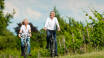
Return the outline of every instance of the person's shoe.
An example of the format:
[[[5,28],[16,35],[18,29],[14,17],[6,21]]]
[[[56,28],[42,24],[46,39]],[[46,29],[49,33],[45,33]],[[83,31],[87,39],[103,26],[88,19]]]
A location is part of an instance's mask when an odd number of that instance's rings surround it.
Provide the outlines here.
[[[24,54],[21,54],[21,56],[24,56]]]
[[[30,53],[29,56],[32,56]]]
[[[55,56],[58,56],[58,54],[55,54]]]
[[[48,47],[45,48],[48,49]]]
[[[48,45],[47,47],[46,45],[46,49],[49,49]]]

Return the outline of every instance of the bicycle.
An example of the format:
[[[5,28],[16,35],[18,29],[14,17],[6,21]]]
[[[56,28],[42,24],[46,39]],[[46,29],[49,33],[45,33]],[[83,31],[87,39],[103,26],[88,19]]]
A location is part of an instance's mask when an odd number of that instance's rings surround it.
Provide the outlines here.
[[[28,52],[27,51],[28,47],[27,38],[31,37],[30,36],[30,33],[26,34],[21,34],[21,38],[23,39],[24,45],[24,53],[23,51],[24,55],[23,54],[24,58],[27,58]]]

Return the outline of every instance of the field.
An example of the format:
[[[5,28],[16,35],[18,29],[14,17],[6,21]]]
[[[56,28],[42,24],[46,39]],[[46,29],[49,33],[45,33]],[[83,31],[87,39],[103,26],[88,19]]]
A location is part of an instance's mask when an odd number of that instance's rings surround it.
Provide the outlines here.
[[[54,58],[104,58],[104,50],[100,51],[96,51],[88,53],[83,54],[79,54],[71,55],[70,54],[62,56],[58,55],[60,56]],[[16,50],[14,50],[14,51],[9,49],[8,51],[3,51],[5,52],[2,51],[0,51],[0,53],[2,52],[2,54],[0,54],[0,57],[1,58],[24,58],[20,56],[20,52]],[[41,57],[39,54],[37,57],[33,55],[33,51],[32,54],[32,56],[27,58],[52,58],[50,57]],[[12,52],[11,53],[11,51],[12,51]]]
[[[79,55],[79,54],[71,56],[70,55],[66,56],[59,57],[62,58],[104,58],[104,51],[99,51],[101,52],[95,52],[87,53]]]

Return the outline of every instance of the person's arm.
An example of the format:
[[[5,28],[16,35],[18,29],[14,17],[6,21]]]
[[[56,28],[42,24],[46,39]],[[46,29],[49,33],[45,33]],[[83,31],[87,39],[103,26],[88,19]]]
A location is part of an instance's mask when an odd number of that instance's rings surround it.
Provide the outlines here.
[[[48,17],[45,23],[45,25],[43,29],[46,30],[47,30],[48,21]]]
[[[59,32],[60,30],[60,28],[59,23],[56,17],[56,23],[58,30]]]
[[[31,31],[31,27],[29,27],[30,38],[32,36]]]
[[[22,26],[21,25],[19,32],[18,37],[21,37],[22,30]]]

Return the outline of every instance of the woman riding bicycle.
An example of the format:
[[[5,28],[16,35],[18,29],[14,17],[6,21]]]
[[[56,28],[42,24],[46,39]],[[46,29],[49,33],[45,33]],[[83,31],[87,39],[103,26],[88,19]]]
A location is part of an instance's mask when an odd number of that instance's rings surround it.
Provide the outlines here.
[[[24,18],[23,23],[20,29],[18,37],[19,36],[21,39],[21,56],[24,56],[24,48],[25,50],[24,46],[24,42],[22,36],[21,38],[21,34],[28,34],[29,32],[29,37],[27,38],[26,39],[28,45],[27,50],[28,55],[30,55],[30,42],[31,32],[31,28],[29,24],[27,23],[29,23],[28,20],[29,19],[25,19]]]

